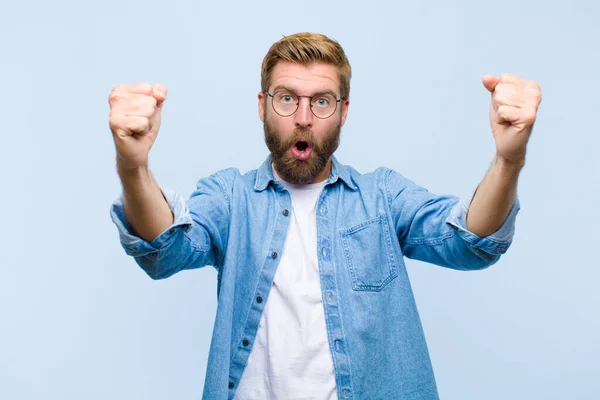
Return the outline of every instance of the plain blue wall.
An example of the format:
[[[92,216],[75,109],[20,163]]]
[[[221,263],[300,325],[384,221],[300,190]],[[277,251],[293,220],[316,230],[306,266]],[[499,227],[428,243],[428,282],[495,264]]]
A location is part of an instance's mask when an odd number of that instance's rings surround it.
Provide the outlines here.
[[[152,281],[122,250],[107,210],[121,190],[114,166],[114,148],[108,125],[108,95],[114,84],[161,81],[170,87],[162,131],[151,154],[151,166],[159,183],[189,196],[199,178],[231,165],[245,171],[258,167],[267,154],[256,104],[262,58],[272,43],[285,35],[303,31],[323,32],[343,44],[353,68],[350,111],[337,157],[365,173],[381,165],[393,168],[434,192],[469,196],[487,170],[495,149],[488,121],[489,95],[479,81],[484,74],[510,72],[539,82],[544,96],[519,188],[522,207],[512,248],[494,267],[480,272],[459,272],[411,261],[407,262],[442,399],[596,399],[600,394],[600,321],[598,208],[600,193],[598,151],[600,7],[596,1],[406,2],[281,2],[105,1],[91,6],[84,2],[3,1],[0,7],[0,127],[1,229],[0,238],[0,399],[197,399],[201,395],[216,303],[216,274],[212,268],[183,272],[163,281]]]

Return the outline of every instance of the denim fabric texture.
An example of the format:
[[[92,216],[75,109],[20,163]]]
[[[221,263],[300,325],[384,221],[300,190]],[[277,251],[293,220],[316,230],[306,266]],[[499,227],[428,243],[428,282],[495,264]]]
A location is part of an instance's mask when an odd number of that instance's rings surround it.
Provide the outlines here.
[[[317,204],[317,249],[324,311],[330,348],[334,364],[338,398],[343,399],[437,399],[438,395],[432,365],[404,260],[404,256],[459,270],[479,270],[494,264],[511,244],[519,203],[517,198],[507,219],[498,231],[483,239],[466,230],[467,204],[456,197],[434,195],[391,169],[379,168],[370,173],[362,174],[333,157],[332,170]],[[124,215],[122,200],[118,199],[111,207],[111,217],[118,228],[123,248],[152,279],[164,279],[180,271],[210,265],[217,270],[218,303],[207,368],[203,399],[232,399],[246,365],[286,238],[292,204],[289,192],[273,177],[270,155],[259,168],[243,174],[233,168],[220,171],[198,181],[196,189],[187,201],[176,192],[162,189],[174,216],[174,223],[149,244],[131,232]]]

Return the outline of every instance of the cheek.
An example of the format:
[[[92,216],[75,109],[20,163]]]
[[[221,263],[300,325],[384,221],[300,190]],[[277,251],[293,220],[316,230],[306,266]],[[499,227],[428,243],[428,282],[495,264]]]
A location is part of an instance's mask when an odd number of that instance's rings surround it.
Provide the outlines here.
[[[319,125],[315,125],[313,130],[315,135],[319,140],[323,140],[325,137],[330,136],[333,132],[337,130],[341,123],[341,117],[340,120],[332,120],[325,123]]]
[[[265,121],[271,129],[272,131],[285,134],[293,131],[294,125],[292,121],[288,118],[283,118],[277,115],[273,115],[273,112],[265,112]]]

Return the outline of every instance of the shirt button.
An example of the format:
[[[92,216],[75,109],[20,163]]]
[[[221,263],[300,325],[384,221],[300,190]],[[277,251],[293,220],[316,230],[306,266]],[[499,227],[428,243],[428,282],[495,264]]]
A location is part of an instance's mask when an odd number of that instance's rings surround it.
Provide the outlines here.
[[[169,231],[169,234],[173,234],[175,232],[175,228],[171,228]]]
[[[277,252],[273,252],[272,251],[271,256],[273,259],[277,258]]]
[[[327,257],[327,250],[328,249],[324,248],[323,247],[322,252],[323,257]]]
[[[258,303],[262,303],[263,299],[261,296],[258,296],[256,299],[256,300]]]
[[[229,382],[229,386],[227,386],[231,389],[234,388],[235,385],[234,382]]]
[[[326,297],[327,297],[327,301],[331,303],[333,300],[333,296],[332,292],[327,292]]]
[[[323,216],[325,213],[325,208],[323,207],[320,209],[320,212]]]
[[[242,343],[243,343],[243,346],[248,346],[249,342],[247,339],[244,339]]]
[[[286,216],[288,216],[289,212],[287,209],[284,209],[283,211],[283,215]]]
[[[343,392],[344,397],[347,398],[349,397],[349,391],[348,389],[344,389]]]

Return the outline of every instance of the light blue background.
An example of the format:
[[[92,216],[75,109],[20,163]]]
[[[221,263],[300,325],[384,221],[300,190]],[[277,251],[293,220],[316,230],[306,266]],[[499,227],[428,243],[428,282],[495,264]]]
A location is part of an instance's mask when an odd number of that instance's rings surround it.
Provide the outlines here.
[[[272,43],[285,35],[307,30],[325,33],[343,44],[353,68],[350,110],[337,157],[365,173],[381,165],[393,168],[434,192],[469,196],[486,171],[495,151],[488,121],[489,95],[479,81],[484,74],[510,72],[539,82],[544,96],[519,188],[522,207],[513,246],[497,265],[480,272],[457,272],[409,260],[408,266],[442,399],[597,399],[600,394],[600,358],[599,228],[598,108],[600,45],[600,5],[596,1],[409,2],[283,2],[103,1],[93,5],[72,1],[3,1],[0,7],[1,144],[0,155],[2,229],[0,235],[0,399],[197,399],[201,395],[216,303],[216,274],[212,268],[183,272],[163,281],[152,281],[122,250],[107,210],[121,189],[114,167],[114,148],[108,125],[108,94],[115,84],[160,81],[170,87],[161,133],[151,154],[151,166],[159,183],[189,196],[199,178],[232,165],[244,172],[257,167],[267,154],[256,104],[262,58]]]

